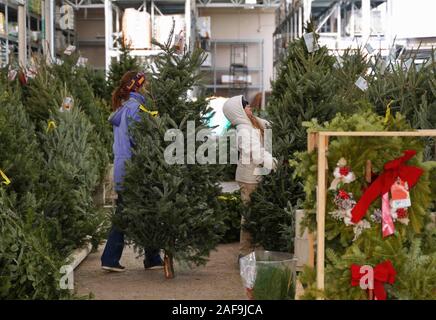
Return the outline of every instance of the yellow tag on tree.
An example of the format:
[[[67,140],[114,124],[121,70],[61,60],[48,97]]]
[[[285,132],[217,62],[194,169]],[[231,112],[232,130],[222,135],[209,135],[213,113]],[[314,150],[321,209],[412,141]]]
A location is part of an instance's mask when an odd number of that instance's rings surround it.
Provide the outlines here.
[[[156,117],[158,115],[158,111],[151,111],[147,109],[142,105],[140,105],[139,109],[140,107],[140,111],[141,110],[144,112],[149,113],[151,116]]]
[[[56,129],[57,126],[56,125],[55,121],[51,120],[47,122],[49,123],[48,124],[46,132],[48,133],[51,129]]]
[[[0,175],[4,181],[2,181],[2,184],[8,185],[12,182],[11,181],[1,169],[0,170]]]
[[[239,200],[234,196],[225,196],[222,195],[217,197],[219,200],[224,200],[224,201],[228,200],[230,201],[234,201]]]
[[[391,105],[394,101],[395,100],[391,100],[388,104],[386,108],[385,121],[384,119],[385,124],[387,124],[389,120],[389,119],[391,116],[391,107],[390,107]]]

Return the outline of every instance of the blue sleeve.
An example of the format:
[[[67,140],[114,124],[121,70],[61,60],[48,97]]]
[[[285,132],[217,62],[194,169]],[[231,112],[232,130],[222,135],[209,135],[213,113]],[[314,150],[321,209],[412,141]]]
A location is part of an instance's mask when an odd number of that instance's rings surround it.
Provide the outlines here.
[[[132,107],[128,109],[127,120],[127,124],[129,128],[132,123],[133,120],[133,122],[137,122],[141,121],[140,111],[139,106],[141,105],[135,105],[137,106],[132,106]],[[134,145],[134,142],[129,131],[129,136],[130,144],[133,148]]]
[[[134,109],[132,115],[132,119],[136,122],[142,121],[141,120],[139,105],[138,106],[138,107]]]
[[[132,106],[132,107],[128,109],[127,122],[128,125],[130,126],[132,120],[135,122],[139,122],[141,119],[139,105],[135,105],[137,106]]]

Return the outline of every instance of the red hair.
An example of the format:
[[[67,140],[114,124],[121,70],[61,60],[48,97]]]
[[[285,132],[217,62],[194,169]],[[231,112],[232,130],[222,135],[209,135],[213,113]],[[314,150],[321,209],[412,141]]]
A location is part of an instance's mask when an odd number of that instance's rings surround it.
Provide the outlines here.
[[[119,108],[120,108],[123,102],[129,98],[130,92],[135,91],[133,90],[132,90],[130,84],[131,86],[132,81],[136,76],[138,73],[135,71],[127,71],[123,76],[120,81],[120,85],[113,91],[112,96],[112,105],[113,111],[115,111]],[[143,85],[147,85],[149,83],[146,79],[143,84]]]

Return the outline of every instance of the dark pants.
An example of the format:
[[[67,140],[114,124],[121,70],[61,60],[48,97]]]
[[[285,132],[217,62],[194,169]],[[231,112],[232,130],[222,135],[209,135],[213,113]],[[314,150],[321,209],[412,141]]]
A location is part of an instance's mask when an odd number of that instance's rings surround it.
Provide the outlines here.
[[[112,225],[101,259],[102,266],[114,267],[118,266],[123,252],[124,246],[124,233],[119,229],[116,226]],[[152,250],[145,253],[145,260],[152,260],[159,259],[159,249],[155,250]],[[118,215],[122,213],[122,209],[123,203],[121,195],[118,195],[116,211],[115,214]]]

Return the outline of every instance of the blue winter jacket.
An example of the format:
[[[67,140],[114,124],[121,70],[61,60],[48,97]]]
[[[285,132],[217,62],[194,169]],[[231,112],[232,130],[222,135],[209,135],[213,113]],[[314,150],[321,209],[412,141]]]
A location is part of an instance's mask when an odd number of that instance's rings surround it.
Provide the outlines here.
[[[113,126],[114,138],[113,150],[114,156],[114,175],[115,191],[121,191],[123,179],[125,172],[125,161],[131,158],[132,154],[131,149],[133,145],[132,137],[129,134],[128,129],[132,121],[140,121],[139,107],[146,104],[145,98],[138,93],[132,92],[130,95],[129,100],[125,101],[122,106],[114,113],[110,116],[109,120]]]

